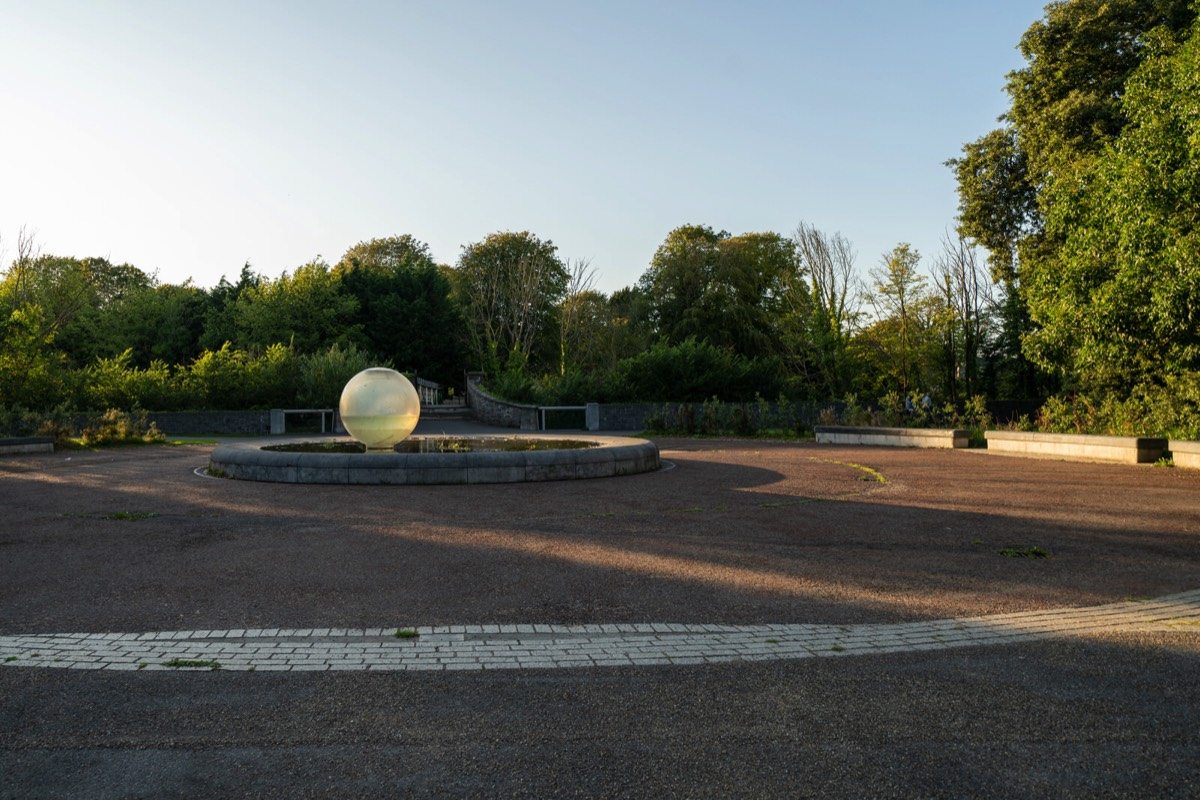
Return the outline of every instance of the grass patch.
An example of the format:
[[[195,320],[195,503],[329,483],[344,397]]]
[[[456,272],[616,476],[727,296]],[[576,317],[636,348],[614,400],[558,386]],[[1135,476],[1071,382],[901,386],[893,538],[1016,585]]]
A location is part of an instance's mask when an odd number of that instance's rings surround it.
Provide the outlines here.
[[[1048,551],[1040,547],[1032,546],[1034,547],[1008,548],[1003,548],[997,551],[1002,556],[1014,558],[1049,559],[1053,555]]]
[[[219,442],[214,439],[175,439],[162,442],[163,445],[171,447],[193,445],[215,445]]]
[[[18,656],[9,656],[5,658],[5,663],[12,662],[10,661],[18,660]]]
[[[61,516],[70,518],[93,519],[100,519],[122,521],[135,521],[155,518],[161,515],[157,512],[125,511],[119,511],[101,515],[97,514],[64,512]]]
[[[837,652],[843,652],[846,648],[843,646],[834,644],[831,648],[832,651]]]
[[[218,670],[221,666],[220,662],[212,660],[202,660],[182,659],[176,658],[162,663],[162,666],[177,668],[208,668],[214,670]]]
[[[406,639],[418,638],[419,634],[415,629],[405,629],[397,629],[394,634],[395,638]]]
[[[769,638],[764,641],[769,644],[779,644],[780,640],[776,638]]]

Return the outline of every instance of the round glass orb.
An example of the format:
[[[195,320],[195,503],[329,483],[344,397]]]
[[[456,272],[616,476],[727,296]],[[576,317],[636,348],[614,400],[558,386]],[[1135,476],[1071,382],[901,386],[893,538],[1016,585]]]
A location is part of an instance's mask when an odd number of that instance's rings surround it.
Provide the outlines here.
[[[341,394],[339,411],[342,422],[349,434],[369,450],[388,449],[408,437],[416,426],[420,413],[420,400],[417,391],[406,377],[396,371],[385,368],[369,368],[358,373],[348,381]]]

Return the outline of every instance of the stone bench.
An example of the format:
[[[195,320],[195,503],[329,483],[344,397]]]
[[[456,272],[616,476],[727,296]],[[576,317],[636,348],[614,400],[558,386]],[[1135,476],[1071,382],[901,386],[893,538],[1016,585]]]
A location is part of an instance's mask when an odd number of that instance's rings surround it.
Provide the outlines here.
[[[53,452],[54,438],[42,436],[0,438],[0,454],[36,453],[41,452]]]
[[[1033,457],[1126,463],[1153,463],[1162,458],[1168,444],[1166,438],[1111,436],[1012,431],[987,431],[985,435],[988,452]]]
[[[969,432],[965,430],[945,429],[901,428],[821,425],[814,428],[817,443],[855,445],[871,445],[901,447],[932,448],[967,448],[969,441]]]
[[[1170,440],[1169,447],[1174,465],[1178,467],[1194,469],[1200,469],[1200,441]]]

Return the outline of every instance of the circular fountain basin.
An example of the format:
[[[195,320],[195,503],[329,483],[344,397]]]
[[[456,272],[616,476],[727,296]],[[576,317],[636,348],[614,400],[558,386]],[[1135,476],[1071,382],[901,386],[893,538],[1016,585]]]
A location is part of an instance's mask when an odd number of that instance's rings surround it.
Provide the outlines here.
[[[388,485],[419,485],[509,483],[612,477],[658,470],[660,463],[658,448],[652,441],[626,437],[602,436],[574,437],[570,447],[554,448],[549,443],[563,441],[553,436],[523,435],[519,437],[489,436],[456,437],[456,441],[477,441],[486,446],[467,452],[448,450],[437,452],[306,452],[278,449],[251,443],[219,444],[210,457],[209,474],[236,479],[288,483]],[[533,443],[535,449],[511,450],[493,446],[504,441]],[[446,439],[442,437],[410,437],[409,441]]]

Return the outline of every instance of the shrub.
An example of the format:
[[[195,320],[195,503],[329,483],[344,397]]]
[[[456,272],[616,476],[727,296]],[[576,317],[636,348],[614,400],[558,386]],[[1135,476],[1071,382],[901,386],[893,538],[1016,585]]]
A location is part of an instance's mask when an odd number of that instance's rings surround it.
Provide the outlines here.
[[[89,419],[83,428],[80,437],[86,446],[95,446],[162,441],[166,438],[157,428],[154,423],[148,423],[145,412],[139,409],[129,412],[111,409],[103,414]]]
[[[318,408],[337,407],[344,385],[357,373],[372,367],[391,367],[391,363],[379,360],[352,344],[344,348],[335,343],[326,350],[302,356],[299,360],[299,372],[296,402],[303,407]]]

